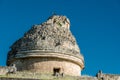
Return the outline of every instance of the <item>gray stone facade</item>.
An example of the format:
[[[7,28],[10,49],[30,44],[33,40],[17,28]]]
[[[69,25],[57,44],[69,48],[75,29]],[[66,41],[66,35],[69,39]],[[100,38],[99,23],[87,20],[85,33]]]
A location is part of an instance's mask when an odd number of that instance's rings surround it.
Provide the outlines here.
[[[77,72],[76,76],[80,75],[81,71],[84,67],[84,59],[82,55],[80,54],[80,50],[75,39],[70,30],[70,23],[69,19],[65,16],[54,15],[50,17],[49,17],[47,21],[42,23],[43,24],[35,25],[29,30],[29,31],[25,33],[23,37],[19,39],[11,46],[11,50],[9,51],[7,61],[7,65],[17,64],[16,65],[19,71],[20,70],[27,70],[27,68],[20,69],[20,65],[22,67],[28,66],[28,65],[24,65],[22,64],[24,63],[19,61],[23,61],[26,63],[30,62],[28,61],[24,61],[26,57],[27,58],[33,58],[34,64],[29,64],[29,65],[33,65],[37,63],[34,60],[37,60],[34,58],[52,58],[57,58],[62,60],[62,64],[61,62],[58,62],[58,63],[53,60],[51,60],[57,64],[55,65],[63,64],[67,62],[67,60],[69,64],[75,64],[75,66],[71,68],[75,68],[70,70],[69,72],[66,70],[67,72],[64,72],[70,75],[70,74],[73,75],[75,74],[72,72]],[[40,60],[39,64],[38,68],[39,67],[42,61]],[[48,65],[51,66],[53,66],[52,63]],[[33,67],[34,71],[35,69],[35,67]],[[46,70],[51,71],[51,70],[46,69]],[[42,67],[46,67],[48,66],[44,66]],[[64,65],[65,69],[66,69],[68,69],[65,67]],[[40,70],[35,70],[37,71],[39,71]],[[48,63],[43,64],[44,65]],[[33,69],[28,69],[31,70]],[[49,60],[48,61],[49,63]],[[79,71],[76,71],[77,70]]]
[[[72,80],[120,80],[120,75],[102,73],[102,71],[99,71],[96,76],[97,77],[87,76],[80,76],[81,70],[84,69],[84,58],[80,52],[80,50],[75,39],[70,30],[70,23],[69,19],[65,16],[54,15],[50,17],[49,17],[47,21],[41,24],[35,25],[27,32],[25,33],[23,37],[19,39],[11,46],[11,50],[8,52],[7,63],[8,66],[4,67],[0,67],[0,75],[5,75],[8,73],[14,73],[18,70],[18,73],[16,74],[14,75],[22,75],[20,74],[19,73],[19,71],[25,71],[24,70],[29,72],[29,71],[33,73],[33,74],[26,74],[30,76],[29,77],[34,74],[34,75],[35,77],[35,73],[33,72],[37,72],[41,74],[44,73],[51,73],[58,76],[58,75],[62,75],[63,77],[63,74],[67,75],[71,75]],[[20,78],[21,79],[16,78],[12,79],[6,78],[0,78],[0,80],[23,80]],[[16,64],[16,66],[10,66],[14,64]],[[72,77],[74,76],[76,76],[76,77]],[[31,79],[26,79],[29,80]]]

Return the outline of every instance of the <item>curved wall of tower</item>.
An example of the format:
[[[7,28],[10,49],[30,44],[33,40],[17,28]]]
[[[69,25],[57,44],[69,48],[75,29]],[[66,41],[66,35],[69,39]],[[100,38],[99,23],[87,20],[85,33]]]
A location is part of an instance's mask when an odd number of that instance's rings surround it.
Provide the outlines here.
[[[70,23],[69,19],[65,16],[53,15],[45,22],[39,25],[34,25],[29,31],[25,33],[23,37],[18,40],[11,46],[11,50],[8,52],[7,63],[8,66],[14,64],[16,64],[17,70],[22,71],[29,71],[43,73],[59,74],[63,74],[75,76],[79,76],[81,75],[81,71],[84,67],[84,57],[80,54],[80,50],[75,39],[70,30]]]
[[[58,73],[62,74],[63,73],[67,75],[78,76],[80,76],[81,71],[81,67],[77,64],[71,61],[70,61],[63,59],[57,58],[47,57],[43,57],[41,58],[26,58],[17,60],[12,63],[15,64],[16,64],[19,71],[23,71],[25,70],[29,71],[36,72],[44,74],[45,73],[54,74],[55,69],[58,69],[59,71]]]

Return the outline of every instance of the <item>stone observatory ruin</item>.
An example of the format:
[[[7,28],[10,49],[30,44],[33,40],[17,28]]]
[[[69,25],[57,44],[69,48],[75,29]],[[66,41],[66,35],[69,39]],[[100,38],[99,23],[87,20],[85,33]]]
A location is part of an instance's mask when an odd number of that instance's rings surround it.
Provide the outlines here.
[[[11,49],[8,53],[7,61],[7,65],[9,66],[15,64],[17,68],[18,71],[28,71],[41,73],[45,73],[56,74],[56,73],[63,74],[63,73],[66,75],[79,76],[81,75],[81,71],[84,67],[84,57],[81,55],[80,50],[77,44],[75,39],[70,30],[70,23],[69,19],[66,16],[54,15],[50,17],[49,17],[47,21],[42,23],[43,24],[35,25],[29,30],[29,31],[25,33],[23,37],[18,40],[10,47]]]

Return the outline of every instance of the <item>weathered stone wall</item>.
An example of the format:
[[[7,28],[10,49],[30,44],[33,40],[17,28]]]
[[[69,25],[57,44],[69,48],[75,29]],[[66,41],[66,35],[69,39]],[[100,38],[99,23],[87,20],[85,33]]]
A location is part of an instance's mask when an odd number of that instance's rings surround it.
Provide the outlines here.
[[[56,68],[60,68],[60,73],[63,73],[69,75],[76,76],[80,76],[81,69],[80,66],[72,62],[64,60],[65,59],[53,58],[27,58],[23,59],[17,60],[13,63],[16,64],[17,69],[21,71],[22,70],[27,70],[35,72],[45,73],[49,73],[53,74],[53,69]]]
[[[97,78],[100,80],[120,80],[120,75],[110,74],[105,74],[101,73],[103,74],[99,73],[98,74]]]
[[[0,65],[0,75],[5,75],[8,71],[9,70],[5,67],[1,67]]]
[[[9,74],[2,76],[0,76],[0,80],[120,80],[120,75],[112,74],[111,74],[98,73],[99,75],[95,77],[95,76],[84,75],[82,76],[71,76],[63,75],[65,76],[58,75],[60,76],[54,76],[51,74],[43,74],[34,72],[30,72],[22,71],[23,72],[19,71],[21,72],[17,72],[14,74]]]
[[[49,16],[48,20],[38,25],[34,25],[31,29],[24,34],[24,36],[19,39],[10,47],[11,49],[8,53],[7,62],[7,66],[11,65],[15,63],[19,71],[23,70],[40,72],[45,73],[53,73],[53,69],[56,68],[60,68],[61,70],[61,74],[64,73],[68,75],[77,76],[81,75],[81,71],[84,67],[84,59],[82,55],[80,54],[80,50],[78,46],[75,38],[72,34],[70,30],[70,23],[69,19],[65,16],[54,15],[50,17]],[[57,72],[57,69],[55,69],[54,72]],[[45,57],[49,57],[50,58],[45,58]]]
[[[27,79],[19,78],[0,78],[0,80],[40,80],[38,79],[33,79],[25,78]]]
[[[74,78],[74,77],[72,78],[72,79],[71,78],[68,78],[68,79],[63,79],[62,77],[61,79],[57,78],[56,79],[30,79],[30,78],[0,78],[0,80],[99,80],[97,78],[94,78],[94,77],[80,77],[80,78]],[[74,79],[73,78],[74,78]]]
[[[99,80],[120,80],[120,75],[112,74],[106,74],[102,73],[101,69],[97,74],[96,76],[98,79]]]
[[[11,65],[11,61],[15,60],[17,53],[18,55],[20,51],[38,50],[43,50],[43,51],[59,53],[64,54],[68,53],[73,56],[75,56],[75,57],[80,55],[81,57],[80,52],[80,50],[74,37],[71,32],[69,28],[70,26],[70,22],[68,18],[64,16],[54,15],[50,17],[47,21],[42,23],[43,24],[35,25],[29,30],[29,31],[24,34],[24,36],[19,39],[10,47],[12,49],[8,52],[7,65]],[[36,54],[35,52],[34,54]]]
[[[115,75],[111,74],[103,74],[102,77],[103,75],[102,79],[107,80],[120,80],[120,75],[117,75],[113,74]]]
[[[15,65],[11,66],[4,66],[6,67],[0,66],[0,75],[5,75],[9,73],[14,73],[18,70],[17,69]]]

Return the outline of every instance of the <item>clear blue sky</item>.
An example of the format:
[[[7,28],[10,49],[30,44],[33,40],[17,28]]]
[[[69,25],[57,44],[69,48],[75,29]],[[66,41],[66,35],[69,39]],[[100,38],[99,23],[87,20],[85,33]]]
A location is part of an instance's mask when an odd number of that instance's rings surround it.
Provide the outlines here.
[[[70,19],[71,23],[71,30],[74,35],[76,38],[82,54],[84,55],[85,59],[85,68],[83,72],[81,73],[84,74],[95,75],[98,71],[99,70],[103,70],[104,73],[109,73],[120,74],[120,0],[0,0],[0,65],[4,66],[6,64],[6,60],[7,54],[10,49],[9,48],[16,40],[23,36],[24,33],[30,29],[33,24],[39,24],[45,21],[48,17],[52,15],[53,12],[57,12],[56,13],[61,15],[65,15]]]

